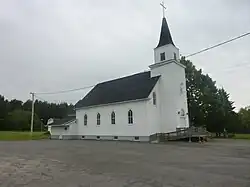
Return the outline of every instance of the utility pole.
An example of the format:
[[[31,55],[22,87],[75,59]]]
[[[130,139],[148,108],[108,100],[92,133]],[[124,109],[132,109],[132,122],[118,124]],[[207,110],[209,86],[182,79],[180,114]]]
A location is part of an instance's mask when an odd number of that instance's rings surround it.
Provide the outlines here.
[[[36,95],[32,92],[30,93],[32,97],[32,107],[31,120],[31,125],[30,130],[31,136],[33,134],[33,130],[34,116],[34,95]]]

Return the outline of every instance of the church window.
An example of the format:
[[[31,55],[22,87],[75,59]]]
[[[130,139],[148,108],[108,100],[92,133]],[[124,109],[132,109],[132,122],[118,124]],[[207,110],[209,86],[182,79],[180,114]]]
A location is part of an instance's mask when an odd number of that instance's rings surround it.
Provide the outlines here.
[[[156,94],[157,93],[153,92],[153,105],[156,105]]]
[[[133,114],[132,110],[129,110],[128,113],[128,122],[129,124],[133,124]]]
[[[175,52],[174,55],[174,60],[177,60],[177,56]]]
[[[115,124],[115,113],[114,110],[111,114],[111,124]]]
[[[97,125],[100,125],[101,121],[100,117],[101,119],[101,116],[99,112],[97,115]]]
[[[180,86],[180,94],[181,96],[184,92],[184,83],[181,83]]]
[[[85,114],[84,117],[84,125],[87,126],[87,114]]]
[[[185,116],[185,112],[184,109],[181,109],[180,114],[181,117],[184,117]]]
[[[165,51],[164,53],[160,53],[160,60],[163,61],[166,59],[165,56]]]

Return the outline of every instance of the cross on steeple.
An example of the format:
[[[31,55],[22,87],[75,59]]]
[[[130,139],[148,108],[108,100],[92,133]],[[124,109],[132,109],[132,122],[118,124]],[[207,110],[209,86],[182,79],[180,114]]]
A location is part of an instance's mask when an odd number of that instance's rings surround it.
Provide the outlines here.
[[[166,7],[164,1],[164,0],[163,1],[163,2],[159,4],[162,6],[163,10],[163,18],[165,18],[165,13]]]

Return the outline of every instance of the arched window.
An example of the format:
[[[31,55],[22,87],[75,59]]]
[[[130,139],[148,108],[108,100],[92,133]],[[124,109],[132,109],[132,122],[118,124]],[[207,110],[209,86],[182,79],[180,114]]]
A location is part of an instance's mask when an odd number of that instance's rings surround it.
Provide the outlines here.
[[[153,92],[153,105],[156,105],[156,94],[157,93]]]
[[[101,119],[101,116],[99,112],[97,115],[97,125],[100,125],[101,121],[100,117]]]
[[[128,122],[129,124],[133,124],[133,114],[132,110],[129,110],[128,113]]]
[[[85,114],[84,117],[84,125],[87,126],[87,114]]]
[[[111,124],[115,124],[115,113],[114,110],[111,114]]]

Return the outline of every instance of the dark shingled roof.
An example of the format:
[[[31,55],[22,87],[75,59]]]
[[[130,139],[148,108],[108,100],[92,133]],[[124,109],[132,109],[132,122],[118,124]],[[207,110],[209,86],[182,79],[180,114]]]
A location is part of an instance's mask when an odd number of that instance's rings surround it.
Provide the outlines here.
[[[175,45],[174,44],[174,43],[172,39],[170,31],[165,17],[164,17],[162,21],[162,25],[161,30],[160,39],[158,44],[156,48],[169,44]]]
[[[53,126],[62,125],[72,121],[76,119],[76,117],[74,116],[68,116],[68,117],[60,119],[53,119],[53,123],[52,123],[48,125]]]
[[[148,72],[144,72],[121,78],[101,83],[96,85],[82,100],[78,101],[75,107],[78,108],[91,106],[105,104],[127,101],[147,98],[154,87],[159,78],[159,76],[151,78],[149,70]]]

